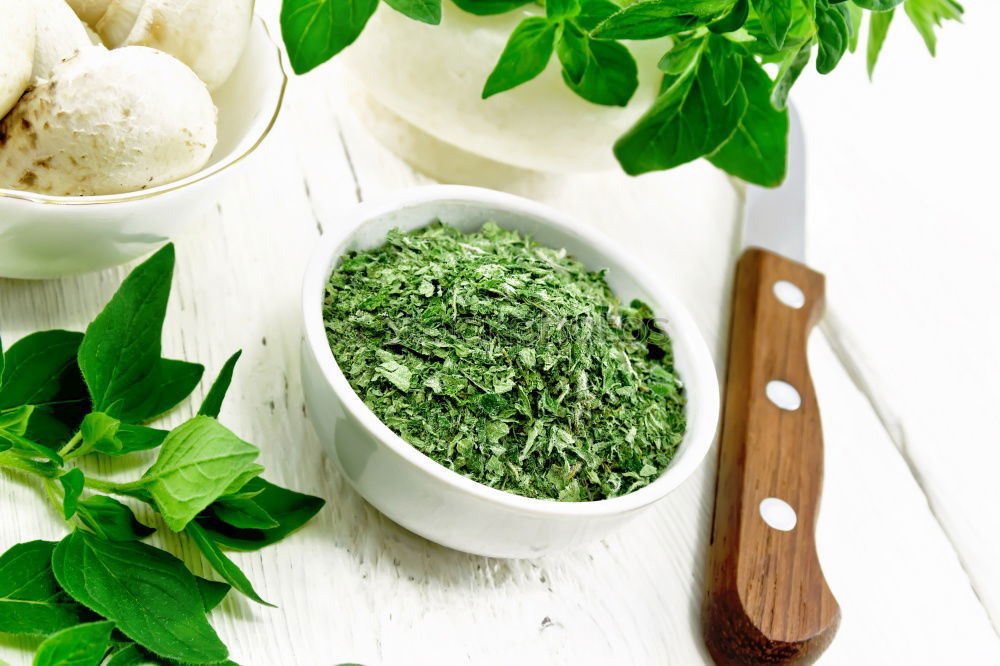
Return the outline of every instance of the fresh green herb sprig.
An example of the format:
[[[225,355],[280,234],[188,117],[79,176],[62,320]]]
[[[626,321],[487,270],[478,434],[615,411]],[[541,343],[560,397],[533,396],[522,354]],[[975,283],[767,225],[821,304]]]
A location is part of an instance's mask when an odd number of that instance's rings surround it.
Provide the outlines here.
[[[225,363],[196,416],[169,431],[148,427],[147,422],[169,411],[192,392],[204,373],[201,365],[161,357],[161,336],[174,265],[174,248],[169,244],[133,271],[84,334],[58,330],[32,333],[0,352],[0,467],[37,478],[73,531],[59,542],[33,541],[15,545],[0,556],[0,632],[46,636],[35,655],[35,666],[228,663],[228,651],[206,617],[232,588],[264,604],[245,575],[221,549],[255,550],[280,540],[310,520],[324,504],[324,500],[279,487],[259,477],[264,468],[255,462],[259,451],[216,421],[240,352]],[[108,493],[152,506],[171,530],[187,534],[224,583],[195,576],[180,559],[141,541],[155,531],[137,519],[131,508]],[[69,463],[89,454],[116,456],[158,448],[157,459],[138,480],[121,483],[96,478]]]
[[[846,51],[856,51],[865,13],[870,14],[867,62],[870,76],[885,40],[893,14],[900,4],[933,55],[936,49],[936,29],[943,20],[961,20],[964,8],[954,0],[637,0],[539,0],[545,15],[525,18],[516,26],[484,86],[482,96],[486,98],[525,83],[542,73],[555,53],[566,85],[583,99],[600,105],[626,106],[638,86],[636,62],[624,41],[673,38],[659,65],[662,75],[659,94],[648,111],[614,144],[614,153],[624,171],[633,175],[672,168],[702,157],[729,173],[758,185],[775,186],[783,180],[786,168],[788,118],[786,108],[789,90],[813,57],[819,74],[831,73]],[[295,72],[304,73],[328,60],[355,41],[378,6],[378,0],[283,0],[281,15],[282,34]],[[385,0],[393,9],[421,22],[439,24],[442,0]],[[531,4],[533,0],[453,0],[461,10],[483,16],[503,13]],[[768,63],[778,66],[773,79],[762,67]]]
[[[667,467],[685,431],[684,392],[673,366],[671,344],[648,307],[639,301],[620,307],[601,273],[589,271],[572,257],[489,223],[474,235],[437,223],[411,233],[390,232],[383,247],[346,255],[330,276],[324,308],[328,339],[337,362],[360,397],[387,426],[438,463],[488,486],[529,497],[570,501],[596,500],[622,495],[647,485]]]

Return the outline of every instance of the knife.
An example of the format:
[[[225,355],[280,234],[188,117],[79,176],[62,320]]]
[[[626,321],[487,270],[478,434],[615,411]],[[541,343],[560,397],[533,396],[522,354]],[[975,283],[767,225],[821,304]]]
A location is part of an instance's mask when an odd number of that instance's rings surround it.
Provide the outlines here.
[[[822,483],[823,445],[819,411],[807,363],[806,344],[809,333],[824,312],[824,276],[804,265],[805,235],[805,159],[801,126],[795,111],[789,108],[787,180],[776,189],[747,186],[743,236],[744,250],[738,262],[734,284],[725,401],[703,613],[704,641],[717,664],[809,664],[830,644],[840,621],[840,609],[825,580],[817,556],[814,534]]]

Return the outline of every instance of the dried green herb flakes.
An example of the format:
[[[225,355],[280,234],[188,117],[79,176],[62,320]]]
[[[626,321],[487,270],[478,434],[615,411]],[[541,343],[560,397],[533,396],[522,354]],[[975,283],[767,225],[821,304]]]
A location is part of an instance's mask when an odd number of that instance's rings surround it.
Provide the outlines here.
[[[330,277],[324,307],[327,335],[334,355],[353,388],[378,417],[406,441],[442,465],[489,486],[528,497],[575,501],[596,500],[625,494],[649,484],[667,467],[685,431],[684,390],[674,367],[670,340],[660,329],[649,307],[639,301],[621,307],[600,272],[591,272],[562,250],[553,250],[489,222],[478,233],[467,234],[439,222],[410,233],[391,231],[382,247],[346,255]]]

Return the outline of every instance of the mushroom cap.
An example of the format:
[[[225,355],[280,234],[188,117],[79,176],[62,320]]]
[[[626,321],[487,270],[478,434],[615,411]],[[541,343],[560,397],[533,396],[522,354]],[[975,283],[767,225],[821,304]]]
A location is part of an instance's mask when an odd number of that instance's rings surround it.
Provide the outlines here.
[[[210,89],[215,89],[227,79],[235,67],[245,47],[254,5],[253,0],[112,0],[96,28],[107,46],[113,48],[124,45],[138,45],[151,47],[170,53],[192,68]],[[131,24],[131,28],[125,35],[123,27]]]
[[[0,14],[3,18],[0,22],[0,118],[6,115],[22,95],[31,81],[31,77],[35,46],[35,15],[32,3],[21,0],[0,0]]]
[[[86,48],[92,48],[93,44],[83,23],[64,0],[32,0],[28,4],[34,4],[36,16],[36,32],[32,78],[36,80],[47,78],[56,65]]]
[[[146,47],[128,47],[112,50],[91,48],[55,67],[50,78],[32,89],[0,124],[0,186],[56,195],[112,194],[140,190],[183,178],[200,169],[208,161],[216,141],[216,110],[208,90],[187,66],[168,54]]]
[[[80,19],[92,27],[96,25],[107,9],[112,0],[66,0],[67,4],[70,6]]]

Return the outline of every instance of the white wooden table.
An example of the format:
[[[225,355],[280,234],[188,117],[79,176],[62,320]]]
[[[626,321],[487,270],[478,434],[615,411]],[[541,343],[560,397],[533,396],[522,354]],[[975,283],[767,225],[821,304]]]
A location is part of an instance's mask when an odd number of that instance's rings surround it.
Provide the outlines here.
[[[843,611],[843,624],[823,664],[887,664],[1000,663],[1000,492],[997,485],[1000,382],[999,270],[1000,220],[992,201],[1000,108],[995,88],[977,73],[991,56],[990,26],[1000,20],[1000,7],[970,6],[966,26],[949,25],[933,64],[898,18],[874,87],[867,86],[859,57],[825,82],[810,73],[798,93],[811,148],[810,247],[813,264],[827,272],[832,315],[810,343],[810,358],[826,430],[826,482],[818,534],[820,558]],[[323,496],[330,503],[314,522],[285,542],[256,553],[232,555],[276,610],[231,595],[211,617],[237,662],[247,665],[412,664],[694,664],[707,662],[698,620],[714,475],[711,461],[674,494],[616,535],[577,553],[533,561],[503,561],[465,555],[429,543],[388,522],[347,487],[326,458],[306,417],[299,380],[299,282],[310,248],[345,206],[396,188],[428,182],[375,141],[346,102],[331,67],[292,82],[281,120],[268,143],[197,224],[177,240],[178,265],[164,339],[165,355],[204,362],[211,376],[236,347],[245,350],[221,419],[261,449],[270,477],[282,484]],[[738,239],[739,194],[705,162],[672,171],[631,179],[619,174],[511,181],[507,188],[562,208],[616,236],[685,298],[721,362],[724,350],[728,290]],[[0,280],[0,330],[7,345],[34,329],[81,329],[113,293],[128,267],[49,283]],[[65,528],[35,487],[4,473],[0,477],[0,549],[34,538],[61,539]],[[27,664],[35,643],[0,635],[0,659]],[[197,564],[191,544],[156,536],[153,541]],[[127,477],[136,473],[95,460],[103,475]],[[176,423],[193,413],[187,404],[167,420]],[[276,2],[260,2],[260,12],[273,19]]]

